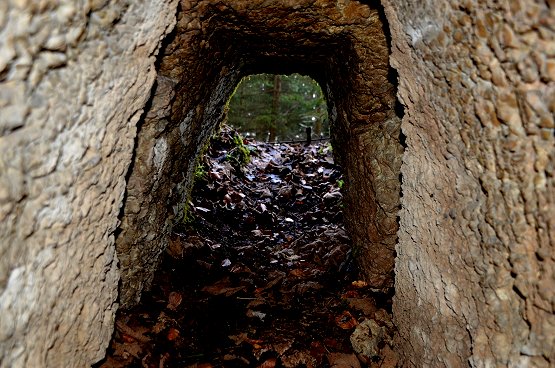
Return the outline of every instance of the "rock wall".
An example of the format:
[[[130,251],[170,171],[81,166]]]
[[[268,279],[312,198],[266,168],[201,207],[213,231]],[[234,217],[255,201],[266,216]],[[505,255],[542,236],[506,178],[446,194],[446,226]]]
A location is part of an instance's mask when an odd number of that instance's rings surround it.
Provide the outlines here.
[[[112,1],[10,1],[0,1],[0,367],[86,367],[102,358],[112,333],[119,275],[113,234],[119,224],[117,218],[125,188],[125,177],[131,158],[138,121],[156,75],[154,65],[160,41],[175,23],[175,1],[160,0],[134,2]]]
[[[312,0],[261,2],[246,0],[226,0],[215,3],[211,1],[181,1],[176,29],[164,48],[158,72],[158,86],[145,119],[141,124],[137,149],[129,181],[119,237],[116,244],[121,263],[122,278],[120,300],[123,307],[130,307],[138,303],[142,291],[148,287],[159,263],[160,254],[166,247],[171,226],[183,218],[197,158],[212,131],[225,117],[225,105],[241,77],[255,72],[276,73],[298,72],[310,75],[322,85],[327,96],[338,155],[346,169],[347,205],[351,209],[348,221],[361,266],[368,281],[378,288],[390,288],[393,284],[393,272],[400,185],[398,179],[400,171],[402,148],[399,142],[400,120],[395,114],[395,89],[389,81],[388,50],[382,16],[377,9],[351,1]]]
[[[225,102],[242,75],[258,72],[307,74],[319,81],[327,95],[338,157],[347,173],[347,218],[365,278],[375,287],[390,288],[397,233],[394,316],[400,334],[395,341],[405,367],[474,366],[547,367],[555,364],[555,184],[554,174],[555,46],[554,1],[437,0],[433,1],[383,0],[385,15],[374,6],[347,0],[211,1],[10,0],[0,2],[0,363],[1,367],[88,366],[102,357],[112,332],[119,276],[118,257],[122,274],[120,300],[126,306],[134,305],[152,278],[172,224],[183,215],[195,161],[213,128],[225,117]],[[406,148],[403,156],[391,72],[388,65],[388,26],[391,32],[391,64],[399,73],[399,97],[406,110],[402,125]],[[402,196],[399,227],[396,221],[402,156]]]
[[[555,365],[555,148],[554,125],[555,101],[555,3],[551,1],[433,1],[383,0],[393,42],[392,65],[399,71],[399,96],[407,112],[401,126],[407,142],[402,169],[402,205],[397,253],[394,316],[400,334],[397,347],[407,367],[546,367]]]

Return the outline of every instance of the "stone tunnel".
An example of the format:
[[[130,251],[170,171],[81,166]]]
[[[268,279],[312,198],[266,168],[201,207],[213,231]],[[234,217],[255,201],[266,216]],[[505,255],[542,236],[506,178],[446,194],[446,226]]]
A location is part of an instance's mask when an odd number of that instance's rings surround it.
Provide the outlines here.
[[[376,289],[394,290],[393,317],[398,332],[394,343],[402,367],[554,367],[555,363],[555,2],[548,0],[513,1],[429,0],[417,3],[406,0],[359,1],[341,0],[177,0],[125,1],[105,0],[23,1],[0,2],[0,367],[87,367],[103,358],[114,328],[115,311],[135,305],[152,281],[173,224],[183,216],[196,162],[212,131],[225,119],[227,101],[242,77],[255,73],[299,73],[311,76],[322,86],[328,105],[334,146],[346,176],[346,222],[364,278]]]

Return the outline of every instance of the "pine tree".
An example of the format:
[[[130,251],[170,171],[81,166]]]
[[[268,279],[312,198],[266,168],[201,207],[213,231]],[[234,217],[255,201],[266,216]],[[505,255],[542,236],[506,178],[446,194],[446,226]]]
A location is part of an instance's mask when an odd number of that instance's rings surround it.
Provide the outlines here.
[[[238,86],[229,103],[228,123],[238,129],[244,134],[256,134],[257,140],[293,140],[297,136],[302,136],[306,127],[311,127],[314,134],[318,135],[322,133],[327,135],[328,128],[327,115],[327,109],[322,92],[318,84],[309,77],[293,74],[289,76],[261,74],[245,77]]]

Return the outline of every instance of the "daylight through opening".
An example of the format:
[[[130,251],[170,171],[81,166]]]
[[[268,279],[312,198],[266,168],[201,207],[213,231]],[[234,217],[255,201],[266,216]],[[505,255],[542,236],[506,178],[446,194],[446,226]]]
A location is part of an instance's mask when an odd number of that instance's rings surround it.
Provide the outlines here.
[[[261,74],[247,76],[242,79],[230,100],[227,115],[227,123],[238,130],[245,137],[273,143],[278,142],[310,141],[314,139],[329,139],[329,125],[327,107],[323,93],[318,83],[309,77],[298,74],[285,75]]]

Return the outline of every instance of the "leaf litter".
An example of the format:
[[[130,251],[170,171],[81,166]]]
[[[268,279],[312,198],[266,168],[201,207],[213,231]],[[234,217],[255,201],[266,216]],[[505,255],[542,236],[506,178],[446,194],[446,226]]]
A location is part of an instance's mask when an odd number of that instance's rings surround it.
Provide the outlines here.
[[[228,159],[237,142],[237,132],[225,127],[212,140],[202,161],[201,174],[194,184],[190,206],[191,220],[175,228],[150,291],[144,294],[140,305],[131,310],[118,312],[115,331],[106,358],[95,367],[181,367],[185,368],[232,367],[396,367],[397,359],[391,347],[394,328],[390,316],[391,297],[369,288],[359,277],[351,249],[351,242],[343,227],[341,188],[343,184],[340,168],[335,164],[329,144],[271,144],[242,140],[250,155],[250,162],[243,166],[232,165]]]

